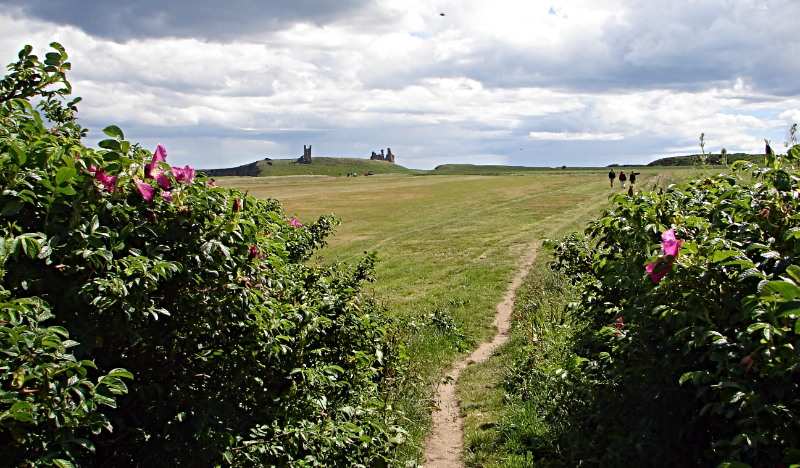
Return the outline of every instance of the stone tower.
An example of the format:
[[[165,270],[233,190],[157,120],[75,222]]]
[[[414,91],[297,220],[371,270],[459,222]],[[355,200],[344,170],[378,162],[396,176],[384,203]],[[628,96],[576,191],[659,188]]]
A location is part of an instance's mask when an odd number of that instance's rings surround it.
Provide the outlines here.
[[[391,153],[391,149],[387,147],[387,151],[385,154],[383,148],[380,154],[376,154],[373,150],[370,160],[386,161],[391,163],[395,163],[395,156]]]
[[[310,145],[306,148],[305,144],[304,147],[304,154],[303,156],[299,158],[297,162],[303,164],[310,164],[312,163],[311,152],[311,145]]]

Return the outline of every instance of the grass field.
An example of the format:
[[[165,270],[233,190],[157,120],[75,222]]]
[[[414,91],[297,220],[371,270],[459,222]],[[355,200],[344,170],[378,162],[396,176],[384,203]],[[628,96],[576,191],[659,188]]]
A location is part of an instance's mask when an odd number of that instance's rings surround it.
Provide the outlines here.
[[[340,176],[346,178],[346,173],[357,173],[360,178],[371,170],[374,174],[401,174],[410,175],[427,173],[427,171],[408,169],[402,166],[383,161],[376,161],[367,159],[314,157],[313,164],[301,164],[294,160],[273,160],[269,161],[263,160],[258,162],[261,177],[303,175],[320,175],[336,177]]]
[[[376,175],[392,174],[397,175],[540,175],[567,175],[579,173],[603,175],[607,173],[610,168],[584,167],[536,167],[462,164],[447,164],[438,166],[432,170],[409,169],[400,165],[387,162],[356,158],[313,157],[313,164],[300,164],[294,159],[261,160],[255,163],[260,171],[259,177],[304,176],[318,176],[345,177],[349,173],[355,173],[360,177],[371,171]],[[614,168],[618,173],[620,170],[652,173],[669,169],[655,166],[627,166]],[[669,170],[687,171],[693,169],[692,165],[676,167],[671,163]],[[718,170],[720,166],[713,166]]]
[[[495,331],[491,324],[496,307],[525,254],[545,237],[583,229],[582,224],[608,204],[608,195],[622,192],[621,188],[610,189],[604,168],[494,176],[458,175],[418,177],[388,174],[355,178],[315,176],[218,178],[219,183],[249,191],[253,197],[280,199],[288,215],[293,213],[304,223],[314,221],[319,215],[334,213],[343,221],[329,245],[313,260],[321,263],[339,261],[354,263],[367,251],[378,251],[377,280],[367,290],[387,306],[391,315],[418,318],[437,312],[452,317],[465,338],[458,343],[451,334],[423,330],[410,344],[411,365],[419,384],[397,400],[409,418],[412,436],[403,456],[411,460],[418,456],[429,418],[430,398],[445,369],[475,343],[489,339]],[[474,370],[469,369],[459,384],[467,417],[468,442],[484,436],[502,410],[502,397],[495,388],[498,361],[494,359]],[[640,187],[656,181],[664,185],[686,177],[695,172],[661,173],[662,168],[641,168]]]

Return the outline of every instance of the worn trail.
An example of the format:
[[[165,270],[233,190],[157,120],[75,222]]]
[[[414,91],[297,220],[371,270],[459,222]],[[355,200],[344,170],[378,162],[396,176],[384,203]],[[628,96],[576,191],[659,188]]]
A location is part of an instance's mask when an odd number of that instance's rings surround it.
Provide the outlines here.
[[[425,442],[425,455],[423,460],[425,468],[463,468],[461,461],[463,446],[463,420],[456,392],[456,385],[461,373],[468,365],[485,362],[490,358],[496,349],[508,340],[511,328],[511,317],[514,307],[516,291],[533,266],[538,250],[538,242],[528,252],[515,278],[510,282],[503,298],[497,306],[493,324],[498,330],[492,341],[481,343],[475,351],[465,358],[455,363],[452,368],[444,377],[444,383],[439,385],[437,392],[437,402],[438,410],[432,414],[432,430]],[[578,219],[582,215],[607,203],[607,194],[602,193],[593,197],[580,207],[546,218],[541,222],[547,227],[542,235],[549,236]]]

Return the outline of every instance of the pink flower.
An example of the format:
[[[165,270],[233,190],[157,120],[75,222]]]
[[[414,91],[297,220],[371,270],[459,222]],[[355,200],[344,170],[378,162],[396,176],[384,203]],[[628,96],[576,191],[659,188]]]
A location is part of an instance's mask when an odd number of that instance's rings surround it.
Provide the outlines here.
[[[161,192],[160,194],[162,198],[163,198],[169,202],[172,203],[173,199],[173,194],[168,192]]]
[[[171,169],[173,175],[177,181],[182,181],[188,184],[192,183],[195,176],[195,170],[187,165],[183,167],[185,168],[173,167]]]
[[[165,175],[161,173],[155,175],[155,179],[162,188],[162,189],[167,190],[171,187],[171,182],[169,178]]]
[[[184,174],[184,178],[185,182],[189,184],[193,183],[193,181],[195,177],[195,170],[187,165],[183,167]]]
[[[664,258],[658,260],[647,265],[645,270],[649,273],[650,279],[659,284],[661,279],[671,270],[678,255],[679,249],[684,240],[676,240],[674,230],[670,229],[662,233],[662,241],[661,245],[663,250]]]
[[[621,317],[616,319],[617,323],[615,325],[616,328],[621,329],[624,327],[624,322],[622,318]]]
[[[258,256],[258,250],[256,246],[251,246],[250,249],[250,258],[257,258]]]
[[[217,185],[214,181],[210,182],[207,184],[211,187],[217,187]]]
[[[164,170],[160,167],[159,162],[166,162],[167,153],[165,149],[162,145],[158,145],[156,150],[150,163],[145,166],[145,178],[154,178],[164,190],[168,190],[171,185],[171,181],[167,176],[163,174]]]
[[[103,184],[104,188],[108,190],[113,192],[113,187],[116,182],[117,178],[116,176],[110,177],[104,174],[104,168],[100,168],[95,170],[95,179]]]
[[[685,240],[681,239],[676,241],[675,234],[673,229],[670,229],[662,233],[662,247],[665,255],[673,256],[673,260],[677,257],[680,246]]]
[[[162,145],[158,144],[157,147],[156,151],[153,155],[152,161],[150,162],[165,162],[167,157],[167,153],[165,149]]]
[[[294,217],[290,218],[285,218],[284,221],[289,221],[293,227],[300,227],[303,225]]]
[[[238,212],[241,211],[242,207],[242,201],[239,199],[235,199],[233,205],[233,210],[234,212]]]
[[[139,191],[146,200],[152,202],[154,197],[154,188],[150,184],[140,181],[136,180],[135,182]]]

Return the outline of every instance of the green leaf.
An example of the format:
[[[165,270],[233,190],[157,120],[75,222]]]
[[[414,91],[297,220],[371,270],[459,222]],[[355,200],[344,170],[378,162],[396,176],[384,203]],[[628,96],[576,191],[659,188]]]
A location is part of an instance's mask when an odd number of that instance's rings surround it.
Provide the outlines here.
[[[77,174],[77,172],[74,168],[70,167],[61,167],[57,172],[56,177],[56,181],[57,185],[61,185],[65,182],[72,180]]]
[[[35,419],[31,413],[25,412],[15,412],[17,413],[12,413],[11,417],[16,420],[21,422],[30,423],[35,423]]]
[[[25,202],[19,199],[14,198],[14,199],[9,200],[0,212],[0,216],[11,216],[18,213],[24,206]]]
[[[754,268],[750,268],[745,270],[737,277],[737,281],[741,282],[742,281],[748,278],[754,277],[762,279],[766,278],[763,273],[758,270]]]
[[[75,443],[82,446],[83,447],[93,453],[95,452],[95,448],[93,444],[90,440],[83,438],[73,438],[66,441],[71,443]]]
[[[686,381],[691,380],[694,374],[694,372],[689,372],[685,373],[680,377],[679,382],[680,385],[684,384]]]
[[[719,464],[717,468],[752,468],[751,465],[742,462],[736,461],[728,461],[720,464]]]
[[[786,272],[795,282],[800,283],[800,267],[799,267],[795,265],[791,265],[787,268]]]
[[[102,132],[109,136],[115,138],[124,139],[124,136],[122,131],[119,127],[115,125],[113,125],[106,127]]]
[[[49,331],[55,333],[64,337],[67,338],[69,337],[69,333],[64,327],[58,326],[51,326],[46,329]]]
[[[117,368],[112,370],[108,373],[108,376],[115,377],[123,377],[133,379],[134,375],[125,369],[121,368]]]
[[[117,140],[111,139],[107,139],[99,142],[98,145],[102,148],[108,149],[114,151],[120,151],[121,149],[120,142]]]
[[[37,258],[38,255],[41,248],[38,242],[34,238],[26,237],[21,239],[23,249],[25,253],[29,258],[33,259]]]
[[[33,410],[33,406],[28,402],[18,402],[13,405],[12,406],[8,411],[13,412],[15,412],[25,410]]]
[[[59,468],[75,468],[73,464],[70,462],[66,460],[60,459],[54,459],[53,462],[54,465]]]
[[[714,263],[720,262],[724,260],[733,256],[741,256],[742,254],[736,251],[727,250],[725,251],[715,251],[712,256],[711,261]]]
[[[776,294],[780,295],[783,299],[788,301],[800,298],[800,287],[797,286],[786,281],[770,281],[765,284],[761,290],[760,295],[761,299],[774,297]]]
[[[800,237],[800,227],[796,227],[794,228],[788,229],[783,235],[783,239],[786,240],[791,240],[789,239]]]

